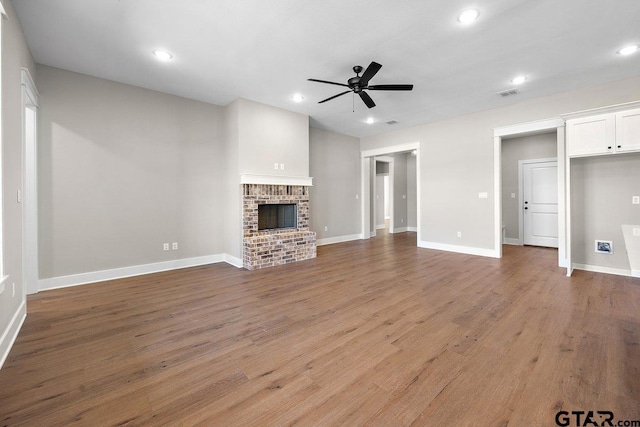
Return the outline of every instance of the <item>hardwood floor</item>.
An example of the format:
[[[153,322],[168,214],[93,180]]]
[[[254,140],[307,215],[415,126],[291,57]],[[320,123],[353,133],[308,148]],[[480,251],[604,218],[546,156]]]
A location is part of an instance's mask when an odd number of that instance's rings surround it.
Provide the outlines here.
[[[557,265],[556,250],[506,246],[501,260],[415,248],[415,233],[403,233],[318,248],[318,259],[251,272],[219,264],[45,292],[28,298],[28,317],[0,376],[0,425],[213,425],[236,426],[297,425],[554,426],[557,411],[613,410],[616,420],[640,420],[640,280],[578,271],[569,279]]]

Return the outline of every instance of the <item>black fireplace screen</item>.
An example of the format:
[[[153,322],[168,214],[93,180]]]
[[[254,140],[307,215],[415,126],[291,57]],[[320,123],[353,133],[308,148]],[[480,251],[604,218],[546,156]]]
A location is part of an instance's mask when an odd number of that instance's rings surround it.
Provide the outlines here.
[[[297,204],[264,204],[262,205],[258,205],[258,229],[263,230],[285,228],[297,228]]]

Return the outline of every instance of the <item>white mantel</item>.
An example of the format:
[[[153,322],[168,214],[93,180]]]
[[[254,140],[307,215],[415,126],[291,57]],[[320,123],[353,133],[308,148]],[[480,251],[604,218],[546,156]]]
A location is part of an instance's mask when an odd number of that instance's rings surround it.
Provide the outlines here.
[[[312,186],[312,177],[283,176],[262,175],[246,174],[240,174],[240,184],[279,185]]]

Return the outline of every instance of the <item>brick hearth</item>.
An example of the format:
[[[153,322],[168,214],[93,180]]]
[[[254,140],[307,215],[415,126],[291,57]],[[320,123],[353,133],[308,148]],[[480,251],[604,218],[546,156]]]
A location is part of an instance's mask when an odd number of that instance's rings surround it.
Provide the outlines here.
[[[243,198],[243,267],[252,270],[304,260],[316,257],[316,233],[309,230],[309,187],[296,185],[282,185],[242,184]],[[297,228],[274,230],[258,230],[258,204],[286,204],[293,203],[297,204]]]

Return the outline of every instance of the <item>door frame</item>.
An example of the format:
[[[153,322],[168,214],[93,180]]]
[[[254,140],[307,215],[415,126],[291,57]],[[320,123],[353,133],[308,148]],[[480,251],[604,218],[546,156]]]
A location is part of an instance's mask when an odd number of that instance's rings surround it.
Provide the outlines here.
[[[531,159],[523,160],[518,160],[518,175],[519,207],[519,243],[522,247],[524,244],[524,211],[523,207],[524,203],[524,165],[529,164],[546,163],[555,162],[558,166],[558,160],[555,156],[554,158]],[[560,197],[558,193],[558,200]],[[559,206],[559,199],[558,204]]]
[[[393,193],[394,177],[394,158],[390,156],[375,156],[373,162],[381,162],[389,164],[389,170],[388,174],[389,178],[389,228],[388,232],[392,234],[394,227],[394,197]],[[376,181],[377,173],[377,166],[375,164],[372,182],[373,188],[373,227],[372,236],[377,236],[377,222],[376,207],[377,185]]]
[[[367,239],[371,237],[371,231],[370,223],[371,215],[370,211],[371,207],[370,195],[371,167],[371,163],[376,156],[379,156],[416,150],[416,193],[417,215],[417,241],[416,245],[419,246],[421,239],[421,180],[420,176],[421,154],[420,141],[409,143],[389,146],[361,151],[361,190],[362,194],[361,201],[361,235],[363,239]],[[375,171],[375,162],[373,167]]]
[[[517,124],[494,128],[494,247],[494,256],[502,259],[502,158],[501,147],[503,139],[556,131],[557,137],[558,183],[558,266],[563,267],[568,267],[568,263],[570,247],[567,246],[567,197],[565,173],[566,166],[565,151],[565,122],[563,118],[553,118],[537,121]]]
[[[26,294],[34,294],[38,292],[39,269],[38,250],[38,213],[37,200],[38,196],[37,159],[38,126],[39,106],[39,94],[28,69],[22,67],[21,74],[22,108],[21,112],[22,118],[22,154],[23,158],[22,195],[22,207],[23,221],[22,240],[23,262],[23,280]],[[27,124],[26,109],[34,110],[34,118],[33,141],[27,140],[26,128]],[[34,147],[27,146],[32,142]]]

